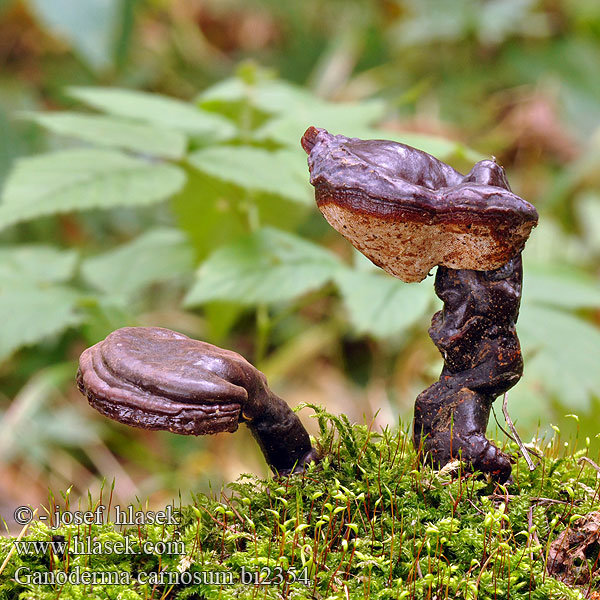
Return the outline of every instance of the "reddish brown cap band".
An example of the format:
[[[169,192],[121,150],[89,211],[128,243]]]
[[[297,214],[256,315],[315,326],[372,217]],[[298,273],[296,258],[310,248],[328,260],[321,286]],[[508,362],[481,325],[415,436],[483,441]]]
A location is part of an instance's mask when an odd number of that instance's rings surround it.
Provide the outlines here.
[[[466,177],[427,153],[398,143],[382,140],[363,140],[331,135],[326,130],[310,127],[302,138],[302,145],[309,155],[308,163],[318,205],[328,222],[377,265],[405,281],[421,281],[434,266],[441,264],[456,269],[491,270],[500,267],[521,251],[531,230],[537,223],[537,213],[534,207],[511,192],[501,167],[492,161],[480,161]]]
[[[78,373],[78,385],[92,406],[111,418],[130,425],[151,429],[163,429],[183,434],[202,434],[236,430],[243,405],[248,403],[248,390],[254,391],[263,384],[263,376],[240,355],[165,329],[136,327],[120,329],[110,334],[106,339],[83,352]]]

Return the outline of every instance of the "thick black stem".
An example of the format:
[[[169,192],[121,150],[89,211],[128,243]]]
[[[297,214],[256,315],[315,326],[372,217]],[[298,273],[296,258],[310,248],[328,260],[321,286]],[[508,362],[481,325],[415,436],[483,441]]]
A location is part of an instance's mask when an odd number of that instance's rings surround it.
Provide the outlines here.
[[[444,358],[444,367],[438,381],[419,395],[415,405],[413,440],[423,459],[439,467],[458,457],[475,469],[487,473],[499,481],[504,481],[511,475],[510,459],[485,437],[491,406],[495,399],[516,384],[522,375],[523,365],[519,342],[515,328],[521,298],[522,268],[521,256],[519,255],[500,268],[492,271],[455,270],[438,266],[435,284],[435,292],[444,302],[443,310],[434,315],[429,334]]]
[[[307,464],[316,460],[317,456],[316,450],[311,446],[309,435],[298,417],[290,408],[286,402],[268,390],[260,404],[262,409],[255,418],[249,419],[245,416],[240,420],[245,421],[253,436],[257,442],[268,464],[276,474],[284,475],[294,472],[301,472]]]

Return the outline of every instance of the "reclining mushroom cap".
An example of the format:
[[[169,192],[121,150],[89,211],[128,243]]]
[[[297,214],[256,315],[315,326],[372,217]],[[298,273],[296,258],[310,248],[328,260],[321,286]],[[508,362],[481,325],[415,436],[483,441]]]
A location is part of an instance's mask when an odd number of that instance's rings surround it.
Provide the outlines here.
[[[396,142],[380,140],[364,140],[329,134],[326,130],[310,127],[302,137],[302,146],[309,155],[308,164],[318,206],[328,222],[374,263],[389,273],[407,282],[422,281],[434,266],[443,265],[453,269],[490,270],[499,268],[522,250],[532,228],[537,224],[538,214],[533,206],[511,192],[502,168],[493,161],[481,161],[465,176],[427,153]]]
[[[128,425],[149,429],[160,429],[186,435],[200,435],[235,431],[241,421],[247,424],[273,471],[278,475],[301,472],[307,464],[318,460],[317,452],[312,448],[309,436],[298,417],[285,402],[269,389],[264,374],[238,354],[166,329],[151,327],[130,327],[119,329],[81,354],[77,379],[79,389],[87,398],[91,406],[110,418]]]
[[[182,434],[202,435],[226,431],[232,432],[237,429],[242,409],[248,402],[249,393],[264,383],[262,375],[239,354],[198,341],[176,332],[160,328],[129,327],[117,330],[105,339],[83,352],[77,378],[79,387],[92,406],[108,417],[128,425],[151,429],[162,429]]]

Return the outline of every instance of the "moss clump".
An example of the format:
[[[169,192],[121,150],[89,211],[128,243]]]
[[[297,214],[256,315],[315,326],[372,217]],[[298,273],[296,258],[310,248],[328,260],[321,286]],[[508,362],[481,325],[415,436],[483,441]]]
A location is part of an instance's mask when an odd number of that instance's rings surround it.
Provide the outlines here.
[[[532,473],[521,459],[514,467],[514,482],[505,487],[472,476],[454,477],[419,467],[409,436],[403,431],[374,433],[368,426],[352,426],[345,417],[334,417],[315,407],[321,428],[320,445],[325,459],[302,475],[267,481],[244,475],[218,498],[195,496],[193,505],[177,507],[177,523],[124,528],[108,523],[53,528],[36,520],[22,541],[66,541],[68,548],[28,553],[13,552],[0,578],[0,599],[113,598],[122,600],[170,598],[387,598],[570,599],[590,597],[600,586],[597,550],[578,563],[579,571],[571,587],[546,573],[546,561],[553,541],[579,517],[599,510],[600,487],[593,463],[579,460],[587,451],[569,452],[554,439]],[[103,550],[90,554],[76,554],[75,536]],[[0,540],[0,563],[14,546],[14,539]],[[44,584],[34,578],[54,573],[56,583]],[[29,575],[32,583],[16,582]]]

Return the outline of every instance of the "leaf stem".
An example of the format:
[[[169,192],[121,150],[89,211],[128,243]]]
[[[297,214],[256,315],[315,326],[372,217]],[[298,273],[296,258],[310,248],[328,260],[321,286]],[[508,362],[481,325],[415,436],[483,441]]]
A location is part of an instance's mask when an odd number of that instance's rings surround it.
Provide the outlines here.
[[[262,363],[266,355],[269,337],[272,326],[272,321],[266,304],[262,303],[257,306],[256,313],[256,332],[255,355],[255,362],[259,365]]]
[[[256,311],[255,361],[259,366],[264,359],[268,346],[268,342],[273,323],[266,303],[257,304]],[[247,190],[246,199],[242,206],[246,214],[248,230],[252,233],[257,232],[260,228],[260,213],[251,192]]]

